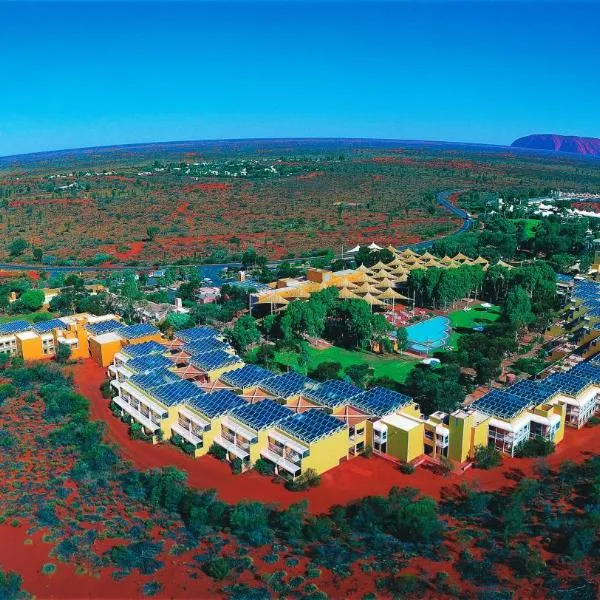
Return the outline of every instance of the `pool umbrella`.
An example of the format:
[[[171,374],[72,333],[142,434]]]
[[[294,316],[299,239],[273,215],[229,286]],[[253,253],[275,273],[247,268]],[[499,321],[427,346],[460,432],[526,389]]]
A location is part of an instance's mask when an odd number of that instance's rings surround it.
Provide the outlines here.
[[[396,309],[395,308],[395,300],[410,300],[409,298],[401,294],[390,287],[380,294],[378,297],[379,300],[387,300],[392,299],[392,310]]]
[[[359,296],[346,287],[345,287],[343,288],[342,288],[338,296],[338,298],[343,299],[360,299],[360,296]]]

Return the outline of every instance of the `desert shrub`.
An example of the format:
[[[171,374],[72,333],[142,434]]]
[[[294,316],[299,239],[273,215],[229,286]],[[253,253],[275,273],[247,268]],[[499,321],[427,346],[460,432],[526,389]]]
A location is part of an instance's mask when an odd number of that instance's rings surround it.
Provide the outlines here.
[[[424,581],[413,575],[401,575],[397,577],[389,576],[377,581],[377,587],[386,591],[396,596],[404,597],[418,594],[420,595],[427,587]]]
[[[269,525],[270,512],[267,506],[258,502],[241,501],[232,508],[229,520],[232,532],[240,538],[254,546],[264,545],[271,542],[273,538],[273,533]]]
[[[10,383],[2,383],[0,386],[0,406],[8,399],[17,395],[18,391],[17,387]]]
[[[213,443],[210,448],[208,453],[210,454],[219,460],[223,460],[225,459],[227,455],[227,451],[222,447],[215,443]]]
[[[242,473],[243,467],[243,462],[239,457],[235,457],[231,462],[231,469],[234,474],[238,474]]]
[[[45,563],[42,567],[41,572],[47,575],[52,574],[56,571],[57,566],[53,563]]]
[[[542,457],[554,453],[555,445],[553,441],[541,438],[535,437],[521,443],[515,450],[515,455],[520,458]]]
[[[21,587],[22,583],[22,579],[20,575],[11,571],[7,572],[0,570],[0,597],[3,600],[17,600],[26,596]]]
[[[267,476],[272,476],[274,473],[274,465],[268,461],[260,457],[254,464],[254,468],[259,474]]]
[[[171,437],[171,442],[176,446],[180,448],[185,453],[193,456],[196,450],[195,446],[186,440],[181,436],[175,433],[173,433]]]
[[[460,552],[459,559],[456,564],[457,569],[463,578],[474,581],[481,585],[488,585],[496,583],[498,580],[494,572],[492,563],[488,559],[478,560],[469,552],[464,550]]]
[[[415,472],[415,468],[412,464],[408,463],[402,463],[399,468],[402,473],[407,474],[411,474]]]
[[[113,397],[113,392],[114,388],[110,385],[110,380],[106,379],[108,380],[103,381],[101,385],[100,386],[100,391],[103,397],[103,398],[108,399]]]
[[[308,469],[295,479],[286,481],[285,486],[289,491],[303,491],[319,485],[320,481],[320,476],[312,469]]]
[[[494,446],[478,446],[475,450],[474,461],[474,465],[478,468],[487,470],[500,465],[502,462],[502,457],[500,452]]]
[[[230,568],[229,562],[227,559],[220,557],[214,557],[208,561],[202,566],[202,570],[210,577],[217,580],[221,580],[225,578],[229,574]]]
[[[8,430],[0,427],[0,446],[3,450],[7,450],[14,447],[17,443],[17,438]]]
[[[135,542],[127,546],[123,545],[115,546],[106,553],[109,559],[119,568],[128,570],[133,569],[137,569],[143,574],[151,574],[162,568],[163,564],[155,558],[162,550],[163,544],[159,542],[140,541],[142,542]]]
[[[152,440],[152,436],[147,434],[144,430],[141,424],[135,422],[131,422],[129,429],[129,435],[132,440],[138,440],[142,441],[151,442]]]
[[[446,457],[441,456],[439,460],[439,464],[438,469],[439,473],[446,477],[450,476],[454,469],[454,465],[452,461]]]
[[[600,424],[600,417],[594,415],[588,420],[588,424],[592,426],[594,426]]]
[[[155,581],[146,582],[143,587],[143,592],[144,596],[154,596],[162,590],[162,584]]]
[[[366,458],[370,458],[373,454],[373,450],[371,445],[367,445],[364,449],[362,455],[362,456]]]

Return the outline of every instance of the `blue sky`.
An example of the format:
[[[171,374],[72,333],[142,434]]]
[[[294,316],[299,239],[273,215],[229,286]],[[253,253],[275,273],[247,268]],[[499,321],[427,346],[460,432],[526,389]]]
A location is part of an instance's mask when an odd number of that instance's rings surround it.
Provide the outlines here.
[[[93,2],[0,3],[0,155],[75,147],[153,141],[258,137],[374,137],[460,141],[507,144],[523,134],[549,132],[600,137],[598,56],[597,41],[600,5],[596,3],[550,2],[408,2],[314,3],[301,0],[290,2],[154,2],[143,3]]]

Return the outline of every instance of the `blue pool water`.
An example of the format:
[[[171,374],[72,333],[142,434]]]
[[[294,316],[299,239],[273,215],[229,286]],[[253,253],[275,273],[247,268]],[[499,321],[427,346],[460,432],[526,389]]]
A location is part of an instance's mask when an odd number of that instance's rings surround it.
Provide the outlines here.
[[[410,348],[416,351],[424,353],[428,353],[444,347],[448,343],[452,329],[451,328],[449,319],[443,316],[438,316],[407,327],[408,341]]]

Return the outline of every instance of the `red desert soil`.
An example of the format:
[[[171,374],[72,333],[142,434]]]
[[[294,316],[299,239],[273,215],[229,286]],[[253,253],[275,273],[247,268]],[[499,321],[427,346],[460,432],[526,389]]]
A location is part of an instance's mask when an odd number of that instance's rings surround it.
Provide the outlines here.
[[[108,401],[102,397],[99,387],[106,377],[105,371],[89,358],[72,368],[76,389],[90,400],[92,418],[106,422],[108,426],[108,439],[117,445],[123,455],[141,469],[157,468],[172,465],[186,472],[190,486],[204,489],[215,488],[224,501],[234,503],[244,499],[277,503],[284,507],[303,499],[308,499],[310,512],[316,514],[328,511],[334,504],[344,504],[367,495],[386,495],[393,486],[418,488],[423,493],[438,499],[465,481],[485,491],[513,487],[522,477],[534,477],[535,459],[520,459],[505,457],[502,466],[488,471],[469,469],[463,474],[456,474],[446,477],[434,473],[426,467],[420,467],[411,475],[402,474],[394,463],[379,457],[353,459],[324,474],[318,487],[305,492],[291,492],[253,471],[239,475],[232,474],[228,465],[209,456],[194,460],[167,443],[151,447],[145,442],[131,440],[125,424],[115,418],[109,410]],[[547,460],[550,467],[555,467],[567,460],[582,462],[592,454],[588,449],[593,448],[598,433],[593,426],[577,431],[567,429],[564,440]]]

